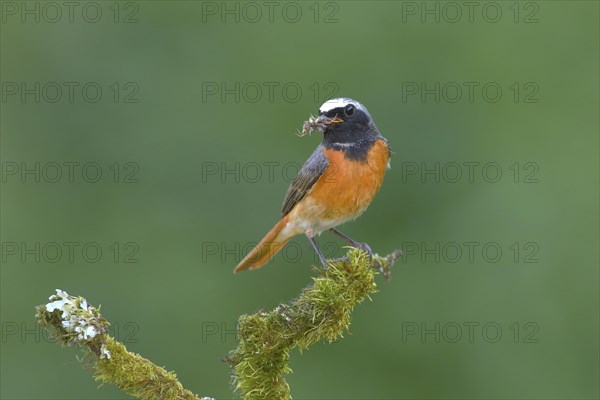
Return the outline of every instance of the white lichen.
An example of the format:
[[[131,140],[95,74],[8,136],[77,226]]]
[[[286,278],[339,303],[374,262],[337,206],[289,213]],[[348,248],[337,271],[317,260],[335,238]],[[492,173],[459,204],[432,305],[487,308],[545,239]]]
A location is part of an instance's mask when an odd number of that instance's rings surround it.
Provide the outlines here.
[[[49,297],[50,302],[46,306],[46,310],[51,313],[58,310],[61,314],[61,325],[67,332],[75,334],[74,341],[88,341],[95,338],[102,326],[90,309],[86,300],[82,298],[71,296],[65,291],[56,288],[56,294]]]
[[[102,345],[101,348],[100,356],[101,360],[103,358],[110,359],[111,357],[111,352],[104,346],[106,345]]]

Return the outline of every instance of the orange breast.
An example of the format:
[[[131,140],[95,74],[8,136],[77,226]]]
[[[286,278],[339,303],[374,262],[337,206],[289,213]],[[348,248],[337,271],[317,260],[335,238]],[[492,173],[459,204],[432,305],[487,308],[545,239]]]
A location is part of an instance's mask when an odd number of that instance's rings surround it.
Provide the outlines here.
[[[353,218],[361,214],[369,205],[381,187],[389,159],[389,151],[386,143],[379,139],[370,149],[365,162],[347,159],[341,150],[323,149],[329,161],[329,167],[316,183],[307,197],[310,203],[318,204],[319,214],[318,218],[332,220],[347,217]]]

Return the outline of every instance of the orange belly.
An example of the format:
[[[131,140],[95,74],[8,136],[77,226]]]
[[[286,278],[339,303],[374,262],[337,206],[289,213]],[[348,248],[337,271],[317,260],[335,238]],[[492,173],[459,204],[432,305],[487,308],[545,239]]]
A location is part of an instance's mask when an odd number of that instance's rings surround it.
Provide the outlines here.
[[[389,152],[386,142],[379,140],[370,148],[365,162],[347,159],[342,151],[327,149],[323,150],[329,161],[329,166],[304,199],[299,202],[290,213],[289,229],[295,234],[309,232],[316,234],[341,224],[357,217],[365,211],[381,187],[389,159]]]

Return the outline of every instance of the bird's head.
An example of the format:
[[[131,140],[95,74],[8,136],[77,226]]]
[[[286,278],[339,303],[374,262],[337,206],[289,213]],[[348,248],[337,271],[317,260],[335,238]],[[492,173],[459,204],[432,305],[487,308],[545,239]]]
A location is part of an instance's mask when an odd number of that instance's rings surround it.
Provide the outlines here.
[[[348,142],[357,141],[366,136],[377,131],[372,119],[366,108],[359,102],[350,98],[335,98],[327,101],[321,106],[317,117],[311,117],[304,124],[302,134],[304,135],[316,130],[323,133],[325,139],[337,142]]]

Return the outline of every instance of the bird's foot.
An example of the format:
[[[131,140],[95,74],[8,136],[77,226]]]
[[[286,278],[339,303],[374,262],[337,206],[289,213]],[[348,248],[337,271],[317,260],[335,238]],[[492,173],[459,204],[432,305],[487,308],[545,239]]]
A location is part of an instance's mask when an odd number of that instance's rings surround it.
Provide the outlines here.
[[[355,247],[367,253],[370,259],[372,259],[373,255],[373,253],[371,247],[366,243],[356,242],[354,246]]]

